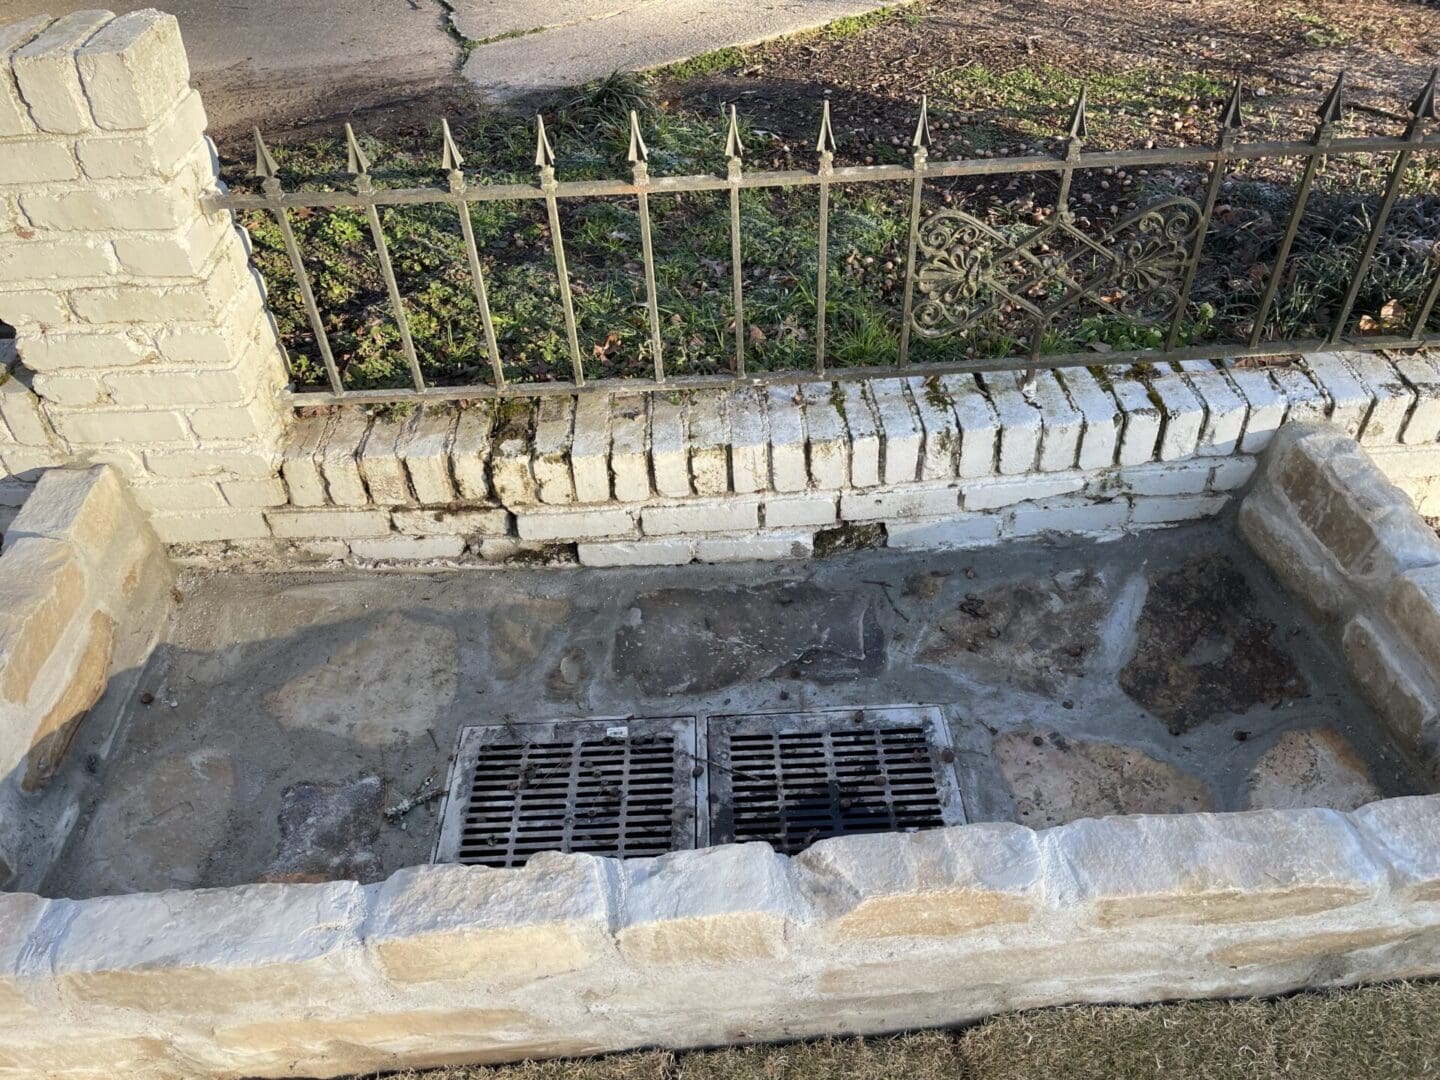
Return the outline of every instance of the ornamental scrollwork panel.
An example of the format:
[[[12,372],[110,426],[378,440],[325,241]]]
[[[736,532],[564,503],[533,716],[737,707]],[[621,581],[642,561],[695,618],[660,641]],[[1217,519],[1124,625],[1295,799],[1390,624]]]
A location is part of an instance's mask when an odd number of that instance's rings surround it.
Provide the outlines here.
[[[1153,324],[1173,317],[1199,232],[1202,209],[1190,199],[1175,197],[1140,208],[1094,238],[1061,214],[1017,242],[964,211],[951,209],[934,212],[920,224],[917,236],[916,301],[912,315],[914,329],[924,337],[939,338],[961,332],[992,313],[1003,310],[1020,313],[1046,324],[1068,310],[1085,305],[1134,321]]]

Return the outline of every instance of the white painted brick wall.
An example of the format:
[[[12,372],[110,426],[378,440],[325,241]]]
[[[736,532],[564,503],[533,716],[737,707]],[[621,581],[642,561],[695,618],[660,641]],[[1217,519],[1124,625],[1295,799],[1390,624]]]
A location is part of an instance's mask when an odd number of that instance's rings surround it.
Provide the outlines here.
[[[894,485],[913,482],[918,478],[922,437],[922,430],[909,402],[904,383],[895,379],[884,379],[871,382],[870,388],[878,425],[883,435],[882,458],[882,475],[884,485]]]
[[[766,410],[768,424],[771,486],[778,491],[799,491],[808,488],[808,469],[803,414],[797,399],[799,391],[794,387],[777,386],[770,389],[766,398]]]

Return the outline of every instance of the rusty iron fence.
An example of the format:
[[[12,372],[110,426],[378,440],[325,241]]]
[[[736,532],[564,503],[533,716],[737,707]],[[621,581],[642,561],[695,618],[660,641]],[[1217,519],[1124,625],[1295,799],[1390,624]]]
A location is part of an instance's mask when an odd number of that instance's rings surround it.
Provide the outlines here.
[[[442,122],[441,186],[377,188],[370,164],[348,123],[345,127],[351,191],[284,191],[275,159],[255,131],[257,192],[207,195],[207,210],[267,211],[276,221],[328,379],[328,389],[292,391],[297,405],[518,396],[597,390],[664,390],[786,382],[1155,363],[1297,353],[1339,347],[1367,350],[1415,348],[1440,342],[1428,329],[1440,295],[1440,271],[1407,306],[1404,324],[1379,333],[1351,331],[1355,306],[1416,154],[1439,149],[1438,67],[1411,106],[1408,124],[1399,136],[1340,137],[1346,79],[1342,74],[1318,110],[1319,123],[1308,141],[1241,142],[1241,88],[1237,80],[1219,118],[1217,139],[1210,146],[1087,151],[1087,101],[1081,93],[1059,153],[930,161],[930,122],[923,98],[910,145],[911,163],[838,167],[828,99],[823,105],[813,170],[748,171],[735,109],[729,111],[725,174],[652,176],[640,122],[630,113],[629,179],[561,181],[543,117],[536,117],[535,183],[483,183],[467,172],[448,124]],[[908,233],[897,352],[870,363],[838,367],[826,359],[826,297],[831,188],[898,181],[909,185]],[[734,335],[728,370],[700,375],[666,373],[649,202],[654,197],[687,192],[728,192]],[[378,208],[419,204],[452,205],[457,213],[483,331],[491,382],[430,386],[421,370]],[[747,368],[744,272],[741,262],[741,191],[759,188],[818,188],[813,365],[804,370],[754,371]],[[559,210],[562,201],[610,197],[636,199],[653,374],[648,377],[586,378]],[[351,389],[344,386],[291,221],[292,212],[349,207],[364,211],[412,386],[398,389]],[[1287,158],[1301,169],[1292,202],[1248,335],[1197,344],[1180,342],[1182,326],[1223,182],[1237,163]],[[506,377],[469,209],[474,202],[543,201],[571,363],[568,379],[522,383]],[[1382,194],[1327,332],[1302,338],[1264,338],[1267,321],[1286,282],[1286,267],[1323,162],[1351,154],[1389,158]],[[1059,190],[1048,219],[1016,237],[962,208],[926,209],[926,185],[949,179],[1033,175],[1056,176]],[[1071,207],[1071,180],[1082,171],[1189,165],[1206,170],[1201,196],[1156,198],[1096,230]],[[1080,308],[1156,328],[1156,348],[1052,352],[1042,346],[1048,329]],[[1000,310],[1029,324],[1028,347],[1006,356],[911,359],[915,338],[941,341],[963,334]],[[1440,235],[1427,240],[1440,253]]]

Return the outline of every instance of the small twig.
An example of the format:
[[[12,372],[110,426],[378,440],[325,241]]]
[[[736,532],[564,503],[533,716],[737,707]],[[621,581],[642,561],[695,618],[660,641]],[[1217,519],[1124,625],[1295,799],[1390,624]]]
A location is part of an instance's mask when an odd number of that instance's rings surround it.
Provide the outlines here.
[[[706,764],[744,779],[759,783],[774,783],[774,777],[763,778],[720,763],[707,756],[703,758],[690,751],[681,749],[681,752],[698,764]]]

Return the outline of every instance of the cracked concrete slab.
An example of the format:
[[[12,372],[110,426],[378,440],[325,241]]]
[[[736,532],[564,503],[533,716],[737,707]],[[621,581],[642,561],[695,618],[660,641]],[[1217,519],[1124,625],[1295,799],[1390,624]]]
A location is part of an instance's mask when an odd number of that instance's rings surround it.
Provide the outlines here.
[[[721,47],[752,44],[824,25],[838,18],[865,13],[886,5],[865,0],[752,0],[746,3],[724,0],[574,0],[545,5],[543,15],[533,8],[486,0],[451,0],[455,28],[474,42],[508,34],[514,35],[474,47],[464,65],[462,75],[491,101],[506,102],[571,86],[621,70],[644,70],[683,60]]]
[[[154,655],[126,712],[115,750],[81,769],[82,816],[44,891],[61,896],[242,883],[266,876],[378,878],[429,858],[439,817],[432,800],[391,821],[383,812],[445,779],[460,730],[467,725],[609,717],[680,716],[936,705],[946,720],[967,818],[1045,824],[1091,814],[1248,809],[1252,804],[1352,806],[1371,797],[1416,793],[1424,787],[1304,613],[1222,524],[1205,524],[1103,544],[1016,543],[974,552],[859,551],[811,562],[607,570],[543,569],[497,573],[189,575],[165,641]],[[1138,655],[1182,661],[1155,673],[1155,709],[1131,696],[1121,679]],[[1253,665],[1216,663],[1222,652],[1265,644],[1286,679],[1255,690]],[[1172,720],[1172,702],[1189,700],[1197,673],[1226,709],[1184,726]],[[1211,584],[1239,593],[1245,587],[1242,621],[1215,620],[1206,602]]]

